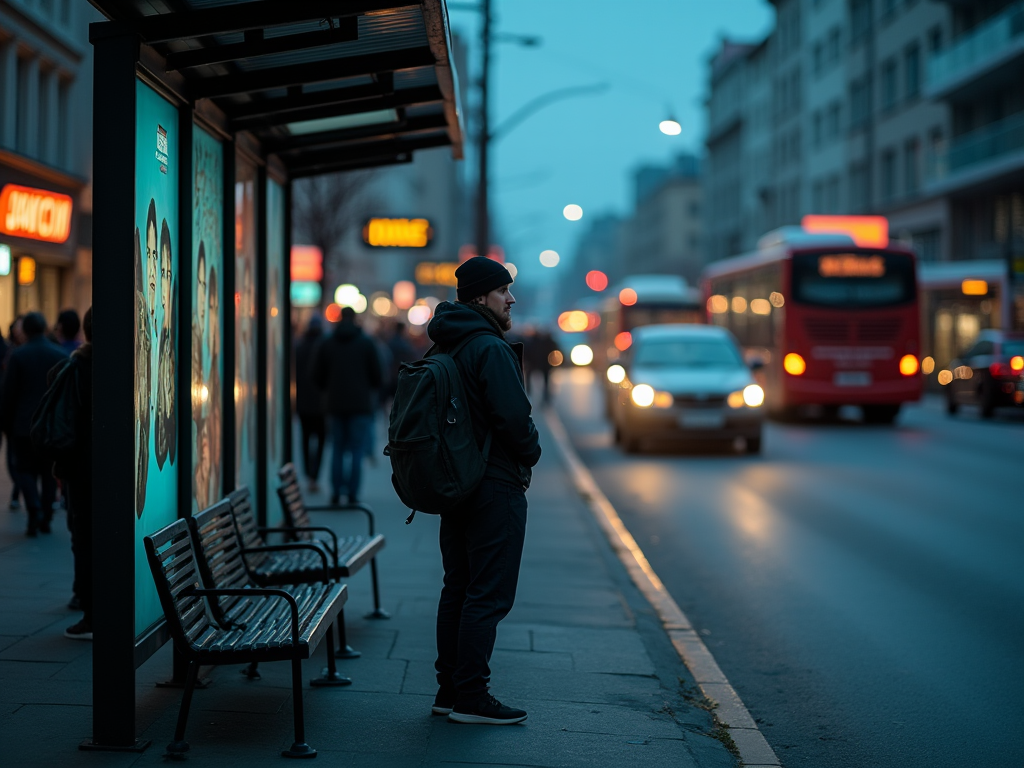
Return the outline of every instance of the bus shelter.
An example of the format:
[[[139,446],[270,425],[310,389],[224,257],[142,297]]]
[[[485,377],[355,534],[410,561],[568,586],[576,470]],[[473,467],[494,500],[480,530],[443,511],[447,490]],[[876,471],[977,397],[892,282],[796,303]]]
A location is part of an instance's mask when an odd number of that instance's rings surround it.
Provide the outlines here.
[[[250,486],[262,525],[274,525],[281,518],[274,491],[277,467],[291,459],[289,261],[291,184],[299,177],[410,161],[415,150],[449,145],[459,158],[463,140],[445,0],[301,0],[92,0],[108,20],[90,26],[94,57],[93,321],[94,325],[94,578],[93,737],[85,749],[141,749],[135,726],[135,670],[169,639],[143,548],[143,537],[210,504],[237,487]]]

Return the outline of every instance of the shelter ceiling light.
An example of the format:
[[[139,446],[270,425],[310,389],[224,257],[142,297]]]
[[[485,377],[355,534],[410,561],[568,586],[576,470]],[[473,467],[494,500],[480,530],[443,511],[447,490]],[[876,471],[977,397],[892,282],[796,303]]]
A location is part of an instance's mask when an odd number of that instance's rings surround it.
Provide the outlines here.
[[[681,134],[681,124],[671,117],[665,120],[664,120],[659,123],[659,129],[664,135],[675,136]]]

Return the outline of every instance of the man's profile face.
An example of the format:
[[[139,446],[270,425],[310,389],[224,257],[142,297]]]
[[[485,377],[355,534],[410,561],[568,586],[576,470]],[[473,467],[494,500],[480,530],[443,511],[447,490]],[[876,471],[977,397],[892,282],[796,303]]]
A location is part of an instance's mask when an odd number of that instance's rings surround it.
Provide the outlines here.
[[[147,227],[147,276],[148,294],[150,313],[155,312],[156,286],[159,266],[158,262],[159,258],[157,239],[157,233],[155,225],[151,225]]]
[[[477,301],[488,308],[496,315],[503,330],[508,331],[512,328],[511,313],[511,307],[516,301],[510,291],[510,284],[506,284],[486,294]]]

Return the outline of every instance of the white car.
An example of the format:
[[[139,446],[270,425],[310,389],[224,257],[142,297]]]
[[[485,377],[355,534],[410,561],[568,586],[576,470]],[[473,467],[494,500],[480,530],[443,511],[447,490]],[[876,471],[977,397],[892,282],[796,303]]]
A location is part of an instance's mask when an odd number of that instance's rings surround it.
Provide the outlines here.
[[[751,369],[744,361],[735,339],[729,331],[716,326],[674,324],[645,326],[635,331],[632,345],[619,363],[607,369],[608,382],[618,385],[618,397],[612,408],[616,441],[628,452],[635,452],[644,438],[696,441],[745,439],[746,450],[752,453],[760,452],[764,414],[764,390],[756,383]]]

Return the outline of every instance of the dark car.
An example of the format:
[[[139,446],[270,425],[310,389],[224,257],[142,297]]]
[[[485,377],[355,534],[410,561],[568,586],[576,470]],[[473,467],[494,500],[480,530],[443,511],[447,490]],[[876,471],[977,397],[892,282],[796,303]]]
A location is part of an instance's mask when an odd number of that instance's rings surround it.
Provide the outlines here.
[[[948,376],[952,375],[946,387],[947,411],[951,415],[956,413],[961,404],[979,404],[982,417],[990,418],[997,406],[1024,406],[1024,334],[1008,333],[998,330],[983,330],[970,348],[958,358],[951,361]]]

